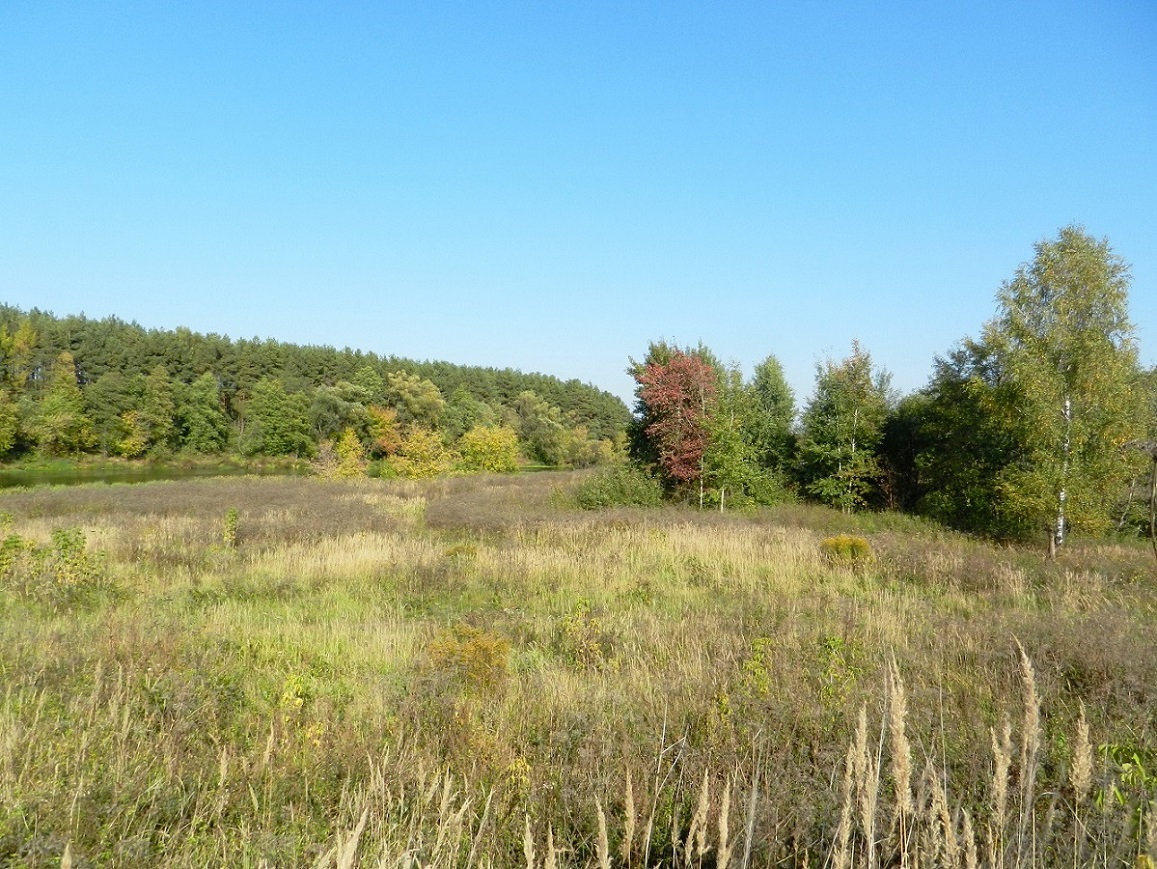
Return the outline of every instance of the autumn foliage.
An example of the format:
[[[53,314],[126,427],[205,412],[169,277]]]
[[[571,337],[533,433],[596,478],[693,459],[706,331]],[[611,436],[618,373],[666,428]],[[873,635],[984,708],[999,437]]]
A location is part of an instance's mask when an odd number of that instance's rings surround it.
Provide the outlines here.
[[[717,370],[700,356],[673,349],[666,361],[653,361],[643,366],[635,375],[639,385],[638,396],[646,411],[646,435],[656,447],[659,465],[664,475],[678,485],[700,479],[704,454],[709,444],[709,415],[717,394]]]

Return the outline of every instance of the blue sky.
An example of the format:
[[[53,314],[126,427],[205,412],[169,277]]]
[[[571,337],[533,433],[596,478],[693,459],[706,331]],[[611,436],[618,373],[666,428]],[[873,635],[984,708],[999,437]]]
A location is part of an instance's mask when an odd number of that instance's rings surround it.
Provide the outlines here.
[[[456,3],[10,2],[0,3],[0,299],[10,304],[244,337],[256,336],[577,377],[628,398],[633,387],[623,368],[655,338],[705,345],[747,369],[774,352],[803,400],[811,390],[816,362],[845,355],[858,338],[904,393],[925,385],[934,359],[994,315],[994,293],[1032,253],[1032,244],[1078,222],[1133,264],[1132,312],[1146,365],[1157,361],[1157,5],[1150,2],[1056,2]]]

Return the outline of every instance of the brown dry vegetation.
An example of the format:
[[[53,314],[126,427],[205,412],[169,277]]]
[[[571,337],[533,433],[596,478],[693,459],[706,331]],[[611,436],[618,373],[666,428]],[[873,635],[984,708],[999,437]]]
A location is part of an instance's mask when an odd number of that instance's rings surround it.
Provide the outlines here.
[[[1127,544],[1077,543],[1056,564],[888,514],[856,517],[798,505],[736,516],[674,508],[583,512],[571,507],[572,475],[543,474],[412,483],[257,477],[0,493],[12,534],[46,554],[9,562],[0,596],[0,865],[71,866],[672,866],[1134,866],[1157,856],[1149,803],[1156,795],[1157,583],[1145,549]],[[821,542],[835,533],[866,537],[875,557],[846,564],[824,556]],[[54,529],[82,528],[91,561],[51,560]],[[77,586],[76,595],[30,593],[63,581]],[[235,543],[226,531],[236,509]]]

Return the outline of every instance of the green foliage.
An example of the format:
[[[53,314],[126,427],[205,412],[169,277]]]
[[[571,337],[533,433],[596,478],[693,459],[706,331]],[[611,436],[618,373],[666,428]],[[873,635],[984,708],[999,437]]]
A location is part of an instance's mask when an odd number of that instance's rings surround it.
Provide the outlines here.
[[[176,392],[176,421],[182,446],[195,453],[212,454],[222,452],[228,443],[228,420],[222,409],[222,401],[216,377],[208,370],[190,384],[180,386]]]
[[[595,440],[585,425],[565,430],[563,435],[562,454],[563,463],[569,467],[578,469],[609,464],[621,457],[621,448],[617,448],[615,443],[609,439]]]
[[[308,414],[309,400],[303,393],[288,393],[280,380],[266,378],[256,384],[247,407],[247,415],[251,424],[246,442],[242,445],[247,454],[310,456],[316,447],[311,436]]]
[[[1022,517],[1006,510],[998,485],[1005,468],[1026,462],[1025,448],[1010,417],[999,410],[1005,398],[996,378],[996,362],[988,347],[967,340],[945,359],[938,359],[933,380],[919,396],[905,402],[891,422],[892,430],[887,446],[888,460],[916,511],[957,529],[994,537],[1019,537],[1028,533]]]
[[[158,365],[153,368],[145,379],[145,386],[140,409],[140,419],[147,436],[148,450],[155,452],[164,452],[176,446],[177,429],[175,424],[176,406],[173,384],[164,366]]]
[[[9,322],[0,323],[0,386],[10,390],[15,398],[24,391],[33,368],[36,352],[39,342],[39,336],[29,317],[13,309],[7,309],[13,312]],[[68,348],[60,347],[60,351]]]
[[[583,509],[599,509],[618,506],[632,506],[651,507],[658,506],[662,499],[662,487],[659,480],[634,464],[623,463],[600,470],[582,482],[576,492],[576,501]]]
[[[1102,765],[1112,775],[1093,796],[1094,804],[1102,813],[1114,808],[1128,812],[1132,818],[1132,834],[1138,842],[1146,825],[1157,822],[1154,816],[1157,812],[1157,750],[1139,746],[1134,740],[1127,743],[1103,743],[1098,748]],[[1138,793],[1148,795],[1148,800],[1137,800]],[[1143,864],[1140,858],[1135,865],[1152,867],[1154,863]]]
[[[1004,468],[997,488],[1007,509],[1028,526],[1042,527],[1056,521],[1056,543],[1062,543],[1064,523],[1096,533],[1108,528],[1111,506],[1131,473],[1119,450],[1127,442],[1142,435],[1143,405],[1140,399],[1134,329],[1128,318],[1129,269],[1104,240],[1096,240],[1077,227],[1065,227],[1055,241],[1038,242],[1033,263],[1022,265],[998,295],[1000,310],[997,320],[986,329],[984,339],[996,356],[1005,385],[1000,408],[1024,446],[1024,461]]]
[[[387,376],[387,393],[398,413],[399,420],[406,424],[414,424],[431,429],[436,428],[447,404],[440,391],[434,383],[417,375],[403,372],[394,372]]]
[[[513,406],[516,417],[516,427],[528,458],[545,465],[555,466],[562,465],[565,435],[565,428],[559,408],[551,406],[533,391],[524,391],[518,397]]]
[[[930,443],[924,439],[923,425],[931,404],[926,392],[919,392],[903,398],[886,419],[878,453],[881,467],[881,485],[884,507],[914,513],[924,491],[917,468],[917,459]]]
[[[748,423],[749,437],[761,465],[767,468],[785,470],[789,467],[794,455],[795,438],[792,431],[795,417],[795,399],[793,391],[787,382],[781,365],[775,356],[769,356],[756,366],[750,388],[757,411]]]
[[[351,382],[358,387],[364,394],[364,400],[366,404],[380,403],[385,397],[385,382],[381,374],[372,365],[361,365],[351,378]]]
[[[140,411],[136,410],[127,410],[121,416],[121,437],[115,445],[115,453],[125,458],[135,458],[144,454],[149,447],[149,435]]]
[[[752,504],[769,505],[785,500],[787,495],[779,468],[767,462],[760,439],[772,436],[778,423],[768,420],[767,409],[753,386],[743,383],[740,373],[733,369],[724,369],[720,374],[716,400],[709,410],[707,447],[704,453],[704,478],[707,489],[705,503],[718,506],[722,511],[728,505],[740,507]]]
[[[94,428],[96,446],[105,454],[113,454],[128,458],[139,458],[147,453],[164,454],[178,445],[177,410],[176,390],[163,366],[156,366],[147,376],[135,375],[127,377],[116,371],[106,373],[84,390],[84,400]]]
[[[967,340],[945,360],[940,360],[913,429],[920,446],[913,463],[918,480],[917,509],[956,527],[1005,537],[1026,537],[1048,531],[1053,544],[1061,543],[1067,526],[1095,534],[1109,529],[1116,501],[1138,471],[1137,456],[1122,454],[1124,444],[1144,434],[1145,404],[1133,333],[1127,310],[1128,268],[1103,240],[1096,240],[1077,227],[1067,227],[1054,240],[1037,243],[1033,262],[1022,265],[998,293],[999,312],[978,341]]]
[[[755,381],[746,384],[736,367],[724,367],[706,346],[685,350],[662,342],[651,343],[644,363],[633,362],[628,370],[637,381],[636,421],[631,431],[630,454],[639,464],[660,469],[667,491],[697,498],[700,506],[739,506],[776,503],[788,497],[783,475],[792,440],[790,429],[794,411],[793,397],[773,356],[758,366]]]
[[[451,396],[441,420],[441,426],[448,440],[453,442],[477,426],[493,426],[496,422],[496,417],[492,408],[486,403],[477,399],[460,386]]]
[[[115,454],[122,440],[134,455],[162,454],[175,448],[202,454],[220,453],[232,447],[248,455],[311,455],[318,441],[339,436],[343,428],[353,426],[366,443],[373,441],[369,408],[395,404],[403,422],[438,429],[450,444],[475,425],[494,425],[508,419],[520,394],[531,390],[555,410],[565,430],[585,428],[584,445],[621,436],[630,415],[617,397],[575,380],[563,382],[552,376],[434,362],[419,362],[330,347],[303,347],[265,339],[233,339],[179,328],[173,331],[149,330],[112,318],[93,320],[80,316],[58,318],[43,311],[24,312],[0,303],[0,387],[19,408],[20,428],[8,450],[18,456],[35,449],[52,456],[77,455],[95,447],[104,455]],[[305,396],[307,445],[297,433],[285,440],[275,431],[266,445],[262,425],[250,415],[250,405],[259,382],[278,378],[289,394]],[[44,406],[52,361],[65,351],[72,354],[84,400],[83,414],[92,424],[92,438],[69,439],[71,421],[55,398]],[[563,461],[581,464],[592,454],[571,441],[566,444]],[[125,412],[135,411],[133,432],[124,430]],[[237,441],[229,443],[230,425],[236,427]],[[452,407],[446,407],[442,395],[453,395]],[[385,380],[393,374],[393,390]],[[377,456],[390,452],[373,448]]]
[[[804,414],[802,432],[799,445],[802,477],[806,491],[822,502],[849,512],[866,505],[877,496],[880,474],[876,450],[883,436],[883,428],[889,407],[889,374],[874,370],[870,355],[857,344],[853,344],[852,354],[838,364],[830,360],[817,367],[816,391]]]
[[[0,388],[0,461],[12,450],[15,445],[20,426],[20,411],[18,403],[13,400],[7,390]]]
[[[361,432],[368,431],[371,422],[367,409],[371,394],[367,389],[347,381],[340,381],[332,386],[321,385],[313,391],[309,414],[313,434],[320,440],[336,439],[344,429],[352,427]]]
[[[41,451],[48,456],[61,456],[83,452],[95,444],[96,438],[91,421],[85,411],[83,396],[77,383],[75,362],[72,355],[66,351],[61,353],[53,363],[45,393],[35,408],[29,423],[29,429]]]
[[[95,447],[104,455],[119,454],[119,444],[126,439],[125,415],[137,411],[141,404],[146,381],[142,375],[126,376],[117,370],[103,374],[93,382],[89,383],[83,391],[86,411],[92,422],[96,440]]]
[[[103,553],[88,554],[83,531],[77,527],[53,530],[50,545],[41,545],[32,540],[7,532],[0,544],[0,585],[20,597],[38,602],[53,608],[65,609],[90,602],[96,594],[110,587]],[[2,524],[6,533],[8,522]]]
[[[225,512],[222,529],[222,542],[225,547],[229,549],[236,548],[239,519],[239,510],[235,507],[231,507]]]
[[[875,556],[869,541],[862,537],[851,535],[842,534],[824,539],[820,545],[820,549],[827,559],[833,563],[848,566],[862,566],[874,562]]]

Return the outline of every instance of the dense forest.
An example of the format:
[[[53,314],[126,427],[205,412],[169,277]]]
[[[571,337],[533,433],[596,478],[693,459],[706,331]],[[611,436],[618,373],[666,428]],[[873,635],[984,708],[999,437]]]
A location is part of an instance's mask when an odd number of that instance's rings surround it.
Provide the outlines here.
[[[819,364],[813,395],[798,415],[794,396],[774,355],[759,364],[749,382],[735,369],[721,365],[709,348],[653,343],[644,359],[630,366],[638,387],[630,450],[637,466],[655,476],[665,496],[723,509],[729,504],[768,503],[797,496],[850,510],[892,508],[923,514],[955,528],[992,537],[1047,540],[1054,553],[1070,529],[1098,535],[1112,529],[1152,533],[1157,477],[1157,374],[1139,365],[1134,330],[1128,316],[1129,268],[1104,240],[1095,239],[1079,227],[1066,227],[1054,239],[1036,244],[1034,260],[1021,266],[997,293],[997,315],[976,338],[966,338],[937,361],[929,384],[917,393],[901,398],[890,386],[890,377],[857,342],[848,357]],[[641,481],[622,478],[592,497],[647,497]]]
[[[157,331],[111,317],[99,320],[0,306],[0,461],[37,456],[170,457],[180,455],[294,456],[357,470],[376,458],[403,475],[424,476],[459,467],[503,471],[525,462],[554,466],[584,466],[607,461],[621,448],[629,413],[619,398],[576,380],[441,362],[420,362],[351,350],[199,334],[184,328]]]

